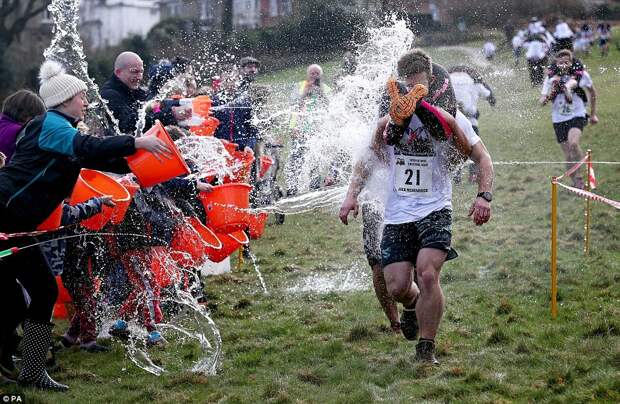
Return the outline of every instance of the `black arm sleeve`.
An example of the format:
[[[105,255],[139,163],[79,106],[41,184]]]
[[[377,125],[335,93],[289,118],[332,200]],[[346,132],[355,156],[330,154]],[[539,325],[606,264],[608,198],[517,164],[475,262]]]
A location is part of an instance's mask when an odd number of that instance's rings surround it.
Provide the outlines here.
[[[135,143],[135,139],[131,136],[125,135],[100,138],[79,133],[74,137],[73,144],[74,154],[81,160],[85,161],[92,160],[104,160],[112,158],[123,157],[131,155],[136,152]]]

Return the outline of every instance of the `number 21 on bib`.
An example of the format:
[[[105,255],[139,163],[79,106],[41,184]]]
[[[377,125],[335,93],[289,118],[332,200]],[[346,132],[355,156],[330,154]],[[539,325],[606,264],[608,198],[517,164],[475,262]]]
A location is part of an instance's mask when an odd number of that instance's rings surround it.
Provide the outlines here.
[[[406,156],[400,155],[395,157],[395,166],[394,185],[397,195],[411,197],[432,197],[432,168],[431,163],[432,157],[414,156]]]

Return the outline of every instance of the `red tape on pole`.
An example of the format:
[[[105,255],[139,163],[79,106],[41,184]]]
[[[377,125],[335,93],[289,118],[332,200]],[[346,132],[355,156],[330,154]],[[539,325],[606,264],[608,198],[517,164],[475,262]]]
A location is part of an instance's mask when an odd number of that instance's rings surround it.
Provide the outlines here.
[[[557,181],[558,181],[567,176],[570,176],[576,172],[587,160],[587,154],[582,160],[576,163],[576,164],[563,174],[561,176],[557,177]]]
[[[620,209],[620,202],[612,200],[590,192],[581,189],[568,186],[557,181],[557,184],[571,192],[572,192],[582,197],[590,199],[596,201],[604,203],[617,209]]]

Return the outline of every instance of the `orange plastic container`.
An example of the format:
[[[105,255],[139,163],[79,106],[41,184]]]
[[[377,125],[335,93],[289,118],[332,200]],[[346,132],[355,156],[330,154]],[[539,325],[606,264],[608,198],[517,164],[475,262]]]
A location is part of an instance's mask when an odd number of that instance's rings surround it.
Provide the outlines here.
[[[130,168],[137,178],[139,183],[143,187],[150,187],[182,175],[188,175],[190,171],[182,156],[169,135],[158,120],[155,124],[144,136],[155,136],[164,141],[173,154],[172,158],[159,160],[151,153],[145,150],[139,150],[134,154],[126,158]]]
[[[260,158],[260,167],[259,176],[260,178],[264,177],[267,172],[274,162],[272,158],[268,156],[264,155],[263,154]]]
[[[203,224],[195,217],[190,217],[189,221],[192,226],[200,235],[205,246],[205,251],[207,247],[208,248],[215,249],[219,249],[222,247],[222,243],[214,232]]]
[[[203,121],[199,126],[193,126],[189,128],[190,132],[198,136],[213,136],[218,127],[220,122],[217,118],[213,117],[206,117]]]
[[[181,274],[178,268],[173,261],[166,247],[151,247],[151,269],[154,279],[158,286],[164,288],[170,286],[171,284],[180,282],[181,278]]]
[[[224,139],[220,139],[221,142],[223,143],[224,147],[228,153],[232,153],[236,151],[238,147],[238,144],[230,142]]]
[[[244,231],[240,230],[229,234],[222,234],[218,233],[217,236],[222,243],[222,247],[218,250],[207,250],[207,255],[209,260],[217,263],[222,261],[229,256],[243,245],[248,244],[249,240],[247,235]]]
[[[200,265],[204,262],[204,242],[199,232],[195,230],[193,226],[189,223],[189,218],[185,218],[185,221],[177,227],[173,236],[171,243],[171,257],[177,264],[183,267],[188,267]]]
[[[251,239],[259,239],[264,232],[265,227],[268,216],[267,212],[261,212],[255,215],[250,214],[249,217],[248,233]]]
[[[67,290],[64,286],[60,276],[55,277],[58,289],[58,295],[53,311],[53,317],[57,319],[68,319],[69,315],[66,304],[73,302]]]
[[[232,173],[232,178],[225,178],[225,183],[242,181],[246,181],[249,176],[253,162],[255,161],[255,157],[253,152],[247,151],[235,151],[230,153],[232,158],[229,162],[229,167],[234,167]]]
[[[228,233],[247,228],[249,219],[249,214],[247,210],[249,207],[249,195],[252,188],[250,185],[242,183],[232,183],[214,186],[212,192],[200,192],[198,196],[202,203],[207,214],[208,222],[208,226],[219,233]]]
[[[130,195],[126,188],[113,178],[99,171],[87,169],[82,169],[73,190],[69,204],[75,205],[88,200],[94,197],[99,197],[107,195],[111,195],[117,206],[113,208],[108,206],[103,205],[101,213],[81,222],[81,225],[90,230],[96,231],[99,230],[108,223],[116,211],[124,208],[126,213],[126,211],[131,199]],[[122,216],[117,215],[121,221]]]
[[[62,208],[63,204],[61,203],[48,217],[47,219],[37,226],[37,230],[53,230],[58,228],[61,224],[62,212]]]
[[[206,119],[210,114],[210,110],[212,106],[212,101],[209,96],[204,95],[202,96],[198,96],[193,99],[192,104],[192,112]]]

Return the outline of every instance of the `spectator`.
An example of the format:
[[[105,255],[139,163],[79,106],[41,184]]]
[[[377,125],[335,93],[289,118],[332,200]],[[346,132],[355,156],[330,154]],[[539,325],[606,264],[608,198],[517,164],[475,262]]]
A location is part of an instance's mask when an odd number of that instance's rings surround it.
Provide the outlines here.
[[[238,144],[240,149],[248,148],[254,149],[257,143],[259,136],[259,131],[252,121],[254,104],[249,89],[251,84],[255,79],[259,70],[260,63],[257,59],[250,57],[245,57],[240,60],[240,65],[239,76],[233,72],[223,81],[221,91],[214,95],[213,100],[213,105],[219,108],[214,108],[214,117],[218,119],[220,123],[215,133],[215,137],[233,142]]]
[[[528,38],[527,42],[525,42],[524,46],[527,50],[525,55],[528,63],[530,78],[532,85],[534,86],[542,84],[544,78],[545,68],[547,64],[547,55],[549,48],[543,37],[536,35]]]
[[[287,189],[287,196],[297,195],[301,168],[305,162],[305,155],[307,151],[307,139],[314,131],[318,122],[322,117],[325,110],[328,98],[332,92],[331,88],[322,81],[323,73],[322,67],[316,63],[308,66],[306,79],[298,83],[292,98],[295,110],[292,114],[289,126],[292,132],[292,139],[291,152],[285,170]],[[320,181],[317,171],[314,167],[310,172],[310,189],[316,189],[320,187]]]
[[[139,56],[132,52],[123,52],[116,57],[113,75],[105,82],[100,91],[102,98],[108,101],[108,105],[114,116],[118,121],[120,131],[125,134],[135,134],[138,117],[138,112],[142,104],[147,98],[147,93],[139,87],[144,73],[143,62]]]
[[[7,164],[9,162],[15,150],[15,143],[17,135],[30,120],[39,115],[45,113],[45,106],[39,96],[28,90],[20,90],[6,97],[2,107],[2,114],[0,117],[0,151],[5,155]]]

